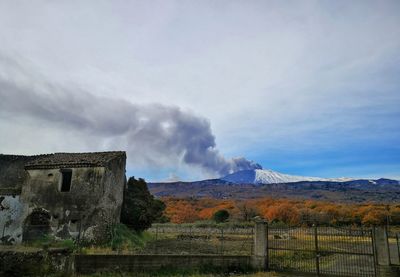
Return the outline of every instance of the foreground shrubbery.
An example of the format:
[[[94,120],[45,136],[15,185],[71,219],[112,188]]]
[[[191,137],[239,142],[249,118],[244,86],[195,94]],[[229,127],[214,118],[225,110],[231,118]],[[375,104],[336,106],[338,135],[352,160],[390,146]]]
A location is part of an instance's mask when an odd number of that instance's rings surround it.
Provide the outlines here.
[[[77,245],[74,240],[70,239],[66,239],[62,240],[58,239],[54,236],[50,235],[44,235],[44,236],[36,240],[24,243],[25,246],[34,247],[45,249],[50,248],[65,248],[70,250],[73,251],[77,249]]]
[[[150,227],[153,222],[157,220],[159,221],[163,221],[163,212],[165,208],[165,204],[161,201],[157,199],[155,199],[153,195],[151,195],[148,189],[147,184],[143,178],[136,179],[132,177],[128,179],[127,188],[124,193],[124,197],[122,210],[121,217],[121,222],[138,232],[143,231]]]
[[[120,251],[125,250],[131,250],[129,251],[141,249],[146,245],[146,242],[152,239],[148,233],[144,232],[140,232],[133,230],[129,229],[126,225],[122,224],[118,224],[114,226],[112,232],[111,239],[108,245],[112,250],[116,250]]]

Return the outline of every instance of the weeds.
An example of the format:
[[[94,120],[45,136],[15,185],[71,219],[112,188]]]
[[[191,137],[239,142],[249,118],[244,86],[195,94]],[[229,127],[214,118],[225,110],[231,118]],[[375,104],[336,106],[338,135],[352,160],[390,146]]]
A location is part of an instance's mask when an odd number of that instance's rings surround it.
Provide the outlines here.
[[[25,246],[32,247],[41,248],[45,250],[49,248],[66,248],[72,251],[76,250],[77,248],[76,244],[75,243],[72,239],[61,240],[57,239],[53,236],[49,235],[45,235],[39,239],[25,243]]]
[[[131,250],[139,249],[143,248],[146,244],[150,237],[144,233],[139,233],[135,231],[129,229],[126,225],[122,224],[115,224],[112,231],[112,236],[109,245],[112,250],[122,250],[126,249]]]

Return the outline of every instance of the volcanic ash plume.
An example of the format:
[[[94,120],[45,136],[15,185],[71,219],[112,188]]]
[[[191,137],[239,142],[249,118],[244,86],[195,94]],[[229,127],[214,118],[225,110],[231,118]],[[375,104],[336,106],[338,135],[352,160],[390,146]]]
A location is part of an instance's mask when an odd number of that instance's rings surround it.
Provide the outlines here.
[[[215,138],[211,130],[209,121],[188,111],[184,111],[178,107],[158,104],[137,105],[123,100],[100,97],[88,92],[58,86],[44,82],[32,81],[33,78],[23,77],[24,81],[18,81],[7,73],[7,68],[0,68],[0,119],[27,117],[35,122],[45,123],[62,132],[66,130],[75,130],[84,139],[88,136],[99,138],[91,142],[96,149],[100,149],[104,139],[112,146],[127,150],[129,162],[133,164],[139,161],[146,164],[170,165],[177,162],[182,162],[190,166],[200,167],[211,175],[221,176],[241,170],[250,169],[261,169],[260,165],[243,158],[226,159],[216,148]]]

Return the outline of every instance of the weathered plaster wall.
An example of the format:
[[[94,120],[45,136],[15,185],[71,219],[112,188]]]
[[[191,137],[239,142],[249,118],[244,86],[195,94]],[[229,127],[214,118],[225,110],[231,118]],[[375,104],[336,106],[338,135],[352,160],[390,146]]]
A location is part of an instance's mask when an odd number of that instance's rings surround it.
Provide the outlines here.
[[[25,164],[34,158],[31,156],[5,155],[0,155],[0,192],[5,191],[14,192],[18,195],[22,187],[26,182],[29,177],[27,173],[24,168]]]
[[[22,224],[23,206],[20,200],[20,195],[0,195],[0,244],[12,244],[16,243],[21,242],[22,238]]]
[[[109,217],[112,218],[114,223],[118,223],[120,218],[123,200],[123,195],[126,184],[126,180],[125,169],[126,163],[125,158],[120,158],[114,160],[107,165],[105,172],[105,176],[104,181],[106,190],[104,195],[108,196],[104,200],[108,208],[107,209],[110,213]]]
[[[60,236],[66,237],[71,236],[78,236],[79,232],[88,239],[95,239],[104,235],[105,227],[112,223],[119,222],[120,213],[123,197],[123,191],[125,183],[125,159],[115,159],[105,167],[72,168],[72,173],[71,190],[68,192],[61,192],[60,189],[62,175],[60,169],[28,170],[29,176],[29,180],[22,190],[21,199],[26,205],[24,208],[24,219],[28,216],[34,208],[42,208],[48,211],[50,215],[50,223],[53,232]]]

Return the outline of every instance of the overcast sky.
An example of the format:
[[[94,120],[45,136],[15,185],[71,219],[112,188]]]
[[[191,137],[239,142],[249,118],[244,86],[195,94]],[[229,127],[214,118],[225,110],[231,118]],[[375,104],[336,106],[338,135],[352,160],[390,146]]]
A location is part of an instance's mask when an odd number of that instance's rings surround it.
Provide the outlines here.
[[[128,154],[128,174],[152,180],[179,179],[189,180],[214,177],[237,170],[261,166],[291,174],[327,177],[400,177],[400,1],[155,1],[0,1],[0,153],[30,154],[69,151],[127,150]]]

